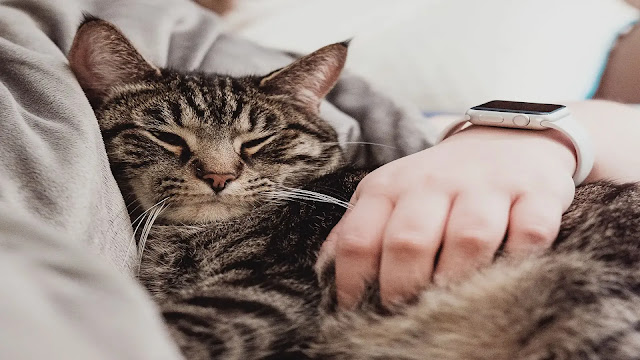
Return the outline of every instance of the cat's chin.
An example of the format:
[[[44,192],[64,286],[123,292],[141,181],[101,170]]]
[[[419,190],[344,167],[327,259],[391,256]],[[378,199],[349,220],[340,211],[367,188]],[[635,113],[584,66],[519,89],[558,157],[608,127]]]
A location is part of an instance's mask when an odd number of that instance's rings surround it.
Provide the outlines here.
[[[206,223],[229,220],[229,219],[248,214],[252,208],[251,206],[243,206],[239,204],[230,205],[223,203],[210,202],[212,203],[187,204],[176,206],[169,206],[160,216],[163,223],[188,224],[199,224]]]

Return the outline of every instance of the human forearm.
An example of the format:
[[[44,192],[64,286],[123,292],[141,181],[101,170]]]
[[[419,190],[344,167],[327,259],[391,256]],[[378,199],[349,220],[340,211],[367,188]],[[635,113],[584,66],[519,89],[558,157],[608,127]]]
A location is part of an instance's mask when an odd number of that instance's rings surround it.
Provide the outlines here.
[[[378,280],[383,303],[392,304],[410,298],[431,281],[442,283],[459,280],[490,263],[499,249],[512,256],[525,256],[549,247],[557,236],[562,216],[573,200],[575,187],[572,177],[576,166],[574,148],[567,137],[553,130],[535,131],[476,126],[472,126],[451,136],[438,145],[387,164],[369,174],[360,183],[351,201],[354,205],[334,229],[323,246],[321,258],[335,257],[337,294],[340,305],[349,308],[356,304],[368,282]],[[575,118],[585,126],[595,146],[596,157],[595,166],[587,182],[609,179],[617,181],[640,181],[640,118],[640,111],[615,103],[596,101],[568,104]],[[430,125],[443,125],[455,119],[448,117],[438,117]]]
[[[606,101],[586,101],[569,104],[574,115],[587,129],[591,136],[595,151],[596,157],[593,170],[585,182],[593,182],[601,180],[612,180],[618,182],[625,182],[640,181],[640,110],[628,106]]]
[[[618,182],[640,181],[640,127],[640,110],[630,106],[608,101],[590,100],[568,104],[574,116],[587,130],[592,140],[596,157],[593,170],[584,183],[588,183],[606,179]],[[552,130],[540,132],[525,132],[529,136],[552,139],[572,148],[570,141],[560,133]],[[485,128],[481,130],[472,126],[468,131],[494,133],[498,136],[511,136],[522,132],[499,128]],[[441,116],[436,119],[432,125],[441,131],[458,116]]]

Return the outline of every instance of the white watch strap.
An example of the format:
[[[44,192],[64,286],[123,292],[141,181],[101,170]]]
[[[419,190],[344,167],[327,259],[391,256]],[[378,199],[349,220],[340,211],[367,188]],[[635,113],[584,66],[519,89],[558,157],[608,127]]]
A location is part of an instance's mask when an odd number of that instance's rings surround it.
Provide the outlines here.
[[[454,121],[445,128],[440,134],[436,140],[435,145],[439,144],[441,142],[451,135],[460,130],[470,119],[471,118],[467,115],[464,116],[466,117],[458,119]]]
[[[587,177],[592,170],[595,158],[594,149],[587,131],[571,116],[567,116],[555,121],[542,121],[540,124],[545,127],[559,131],[569,138],[576,152],[577,160],[576,170],[573,177],[574,182],[576,186],[580,185]],[[435,144],[438,144],[451,135],[458,131],[468,122],[469,118],[465,117],[457,120],[453,122],[443,130],[437,139]]]
[[[588,176],[593,168],[595,157],[594,149],[589,136],[585,128],[576,120],[571,116],[567,116],[555,121],[542,121],[540,124],[545,127],[557,130],[561,132],[570,139],[576,152],[577,160],[576,170],[573,177],[574,182],[576,186],[580,185]]]

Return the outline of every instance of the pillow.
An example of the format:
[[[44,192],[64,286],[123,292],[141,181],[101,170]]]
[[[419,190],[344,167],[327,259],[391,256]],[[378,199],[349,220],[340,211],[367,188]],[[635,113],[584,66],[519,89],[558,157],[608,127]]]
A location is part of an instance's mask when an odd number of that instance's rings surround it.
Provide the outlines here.
[[[353,37],[347,68],[398,98],[409,101],[430,112],[462,111],[471,106],[492,99],[550,102],[586,99],[592,96],[599,83],[608,55],[619,33],[640,17],[637,10],[621,0],[409,0],[396,1],[380,0],[240,0],[236,9],[226,18],[229,31],[271,47],[305,53],[327,44]]]

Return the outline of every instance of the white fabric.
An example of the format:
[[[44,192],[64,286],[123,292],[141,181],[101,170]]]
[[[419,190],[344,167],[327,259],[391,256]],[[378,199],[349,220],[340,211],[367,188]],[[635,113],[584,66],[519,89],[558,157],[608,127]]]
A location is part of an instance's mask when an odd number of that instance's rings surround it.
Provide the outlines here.
[[[266,73],[291,62],[291,56],[221,33],[219,18],[186,0],[0,0],[0,274],[0,320],[0,359],[101,359],[172,360],[181,358],[151,300],[135,281],[125,274],[137,268],[137,252],[125,203],[111,173],[95,116],[65,57],[84,12],[116,23],[143,54],[158,65],[180,70],[239,74]],[[413,124],[423,117],[417,109],[400,107],[355,76],[345,73],[321,108],[321,116],[335,126],[351,160],[371,165],[380,164],[422,149],[430,145]],[[361,142],[384,143],[389,147],[355,146],[349,143]]]
[[[405,0],[240,0],[239,6],[226,20],[230,31],[265,45],[304,53],[331,42],[341,41],[354,36],[347,66],[352,71],[365,77],[376,85],[429,111],[464,111],[469,107],[488,100],[501,99],[541,102],[560,102],[590,97],[597,85],[609,51],[620,31],[639,18],[638,10],[620,0]]]

